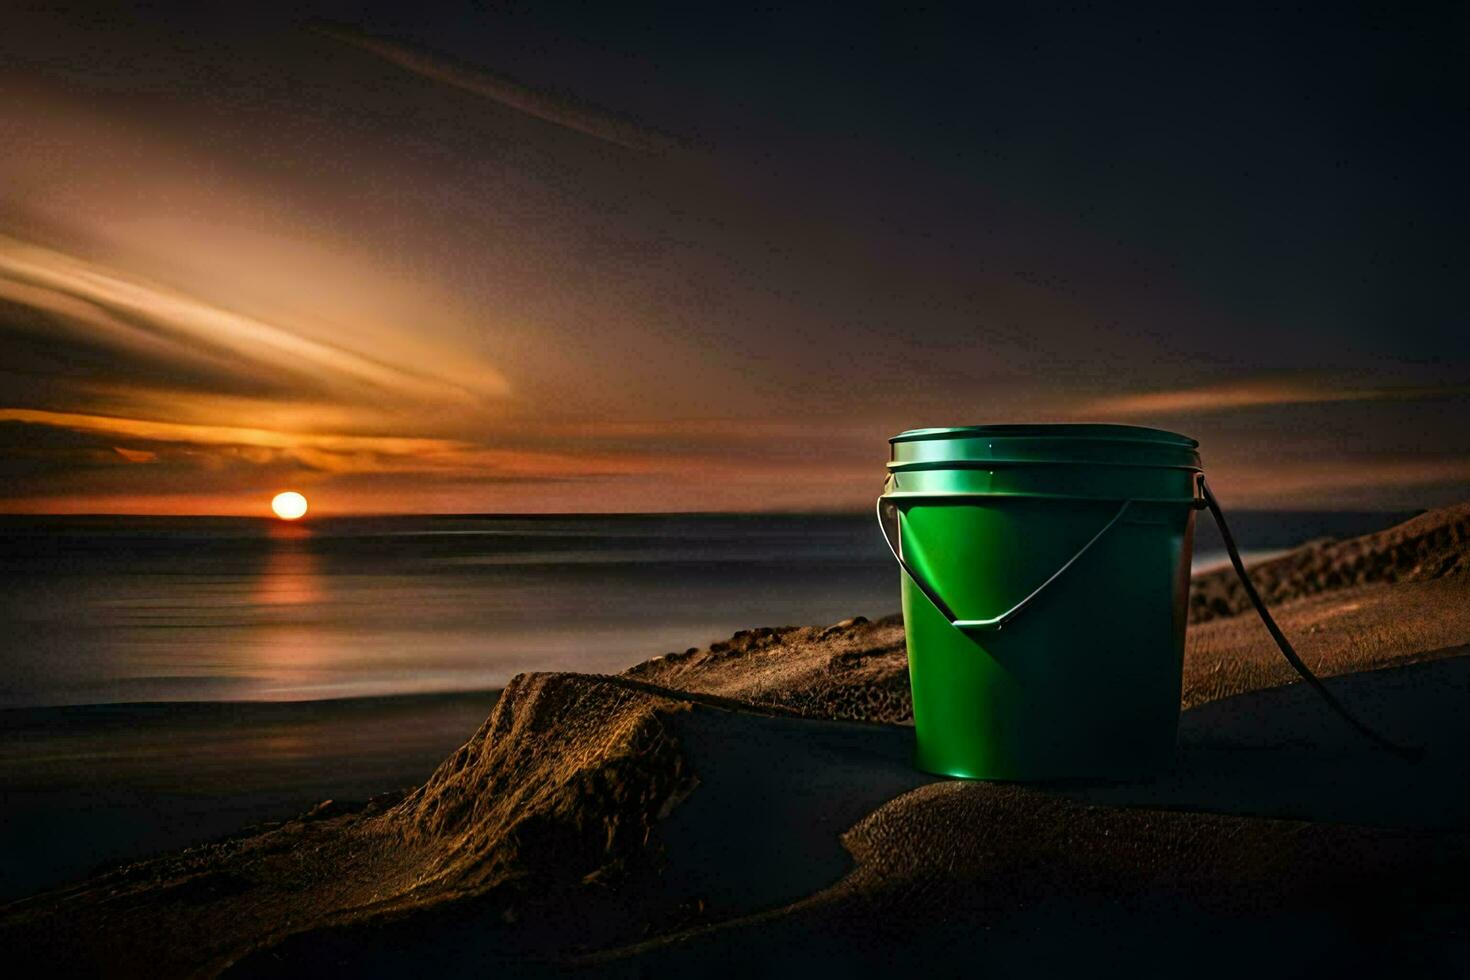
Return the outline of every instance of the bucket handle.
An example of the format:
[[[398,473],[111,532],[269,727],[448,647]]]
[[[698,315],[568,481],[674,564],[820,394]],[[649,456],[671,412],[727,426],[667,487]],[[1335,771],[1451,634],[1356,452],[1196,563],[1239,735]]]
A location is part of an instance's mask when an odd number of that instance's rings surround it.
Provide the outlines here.
[[[1122,520],[1132,501],[1124,500],[1115,514],[1100,530],[1038,586],[1009,609],[994,617],[983,619],[960,619],[927,581],[901,555],[901,523],[902,513],[894,502],[886,497],[879,497],[876,508],[878,522],[890,551],[904,572],[930,603],[958,630],[967,635],[977,632],[991,632],[999,630],[1019,614],[1036,598],[1080,559],[1114,526]],[[890,516],[894,527],[890,531]]]

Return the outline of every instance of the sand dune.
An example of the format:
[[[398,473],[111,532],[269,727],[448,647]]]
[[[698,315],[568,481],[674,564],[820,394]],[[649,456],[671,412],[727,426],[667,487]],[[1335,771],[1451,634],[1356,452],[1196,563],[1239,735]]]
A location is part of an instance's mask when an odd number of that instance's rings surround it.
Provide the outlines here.
[[[1348,542],[1316,544],[1268,564],[1261,583],[1307,661],[1334,680],[1341,697],[1401,738],[1430,742],[1426,761],[1411,769],[1364,744],[1295,686],[1258,622],[1235,611],[1229,587],[1210,575],[1198,579],[1186,662],[1181,750],[1175,771],[1148,785],[1023,787],[936,781],[912,771],[902,627],[897,620],[747,631],[709,649],[654,659],[617,676],[523,674],[507,688],[484,726],[412,794],[359,807],[327,806],[288,823],[134,865],[5,907],[0,939],[13,961],[54,972],[103,969],[110,974],[483,973],[495,966],[653,975],[681,969],[883,972],[974,967],[1157,972],[1190,956],[1191,972],[1213,975],[1271,966],[1437,968],[1470,949],[1460,924],[1468,910],[1460,883],[1470,871],[1470,774],[1458,751],[1470,730],[1460,706],[1470,686],[1470,600],[1468,506],[1430,513],[1389,531]]]

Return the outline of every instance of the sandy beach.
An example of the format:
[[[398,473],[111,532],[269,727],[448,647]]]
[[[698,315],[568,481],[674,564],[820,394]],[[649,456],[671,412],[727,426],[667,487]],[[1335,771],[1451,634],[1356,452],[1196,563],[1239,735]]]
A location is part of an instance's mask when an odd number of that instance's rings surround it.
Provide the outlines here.
[[[713,974],[1008,970],[1144,976],[1188,964],[1192,976],[1294,975],[1390,968],[1396,975],[1453,973],[1470,963],[1464,878],[1470,873],[1470,718],[1463,710],[1470,680],[1470,509],[1460,505],[1354,540],[1315,543],[1254,567],[1253,574],[1302,655],[1350,708],[1396,739],[1424,748],[1417,763],[1386,755],[1342,724],[1291,673],[1223,570],[1194,579],[1179,750],[1173,770],[1141,784],[1006,785],[939,780],[914,771],[901,620],[747,630],[702,650],[652,659],[619,675],[527,674],[513,679],[478,729],[407,795],[326,807],[248,833],[129,864],[4,907],[0,939],[11,957],[39,969],[138,975],[478,975],[500,969],[638,976],[693,970]],[[346,707],[318,737],[342,740],[344,759],[357,756],[358,721]],[[484,712],[469,698],[440,716],[444,726]]]

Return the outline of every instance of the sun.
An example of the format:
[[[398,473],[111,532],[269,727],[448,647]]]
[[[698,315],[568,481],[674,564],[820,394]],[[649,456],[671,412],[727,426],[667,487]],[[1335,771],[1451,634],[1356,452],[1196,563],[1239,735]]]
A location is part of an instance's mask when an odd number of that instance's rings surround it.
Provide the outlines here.
[[[283,520],[292,521],[299,519],[307,512],[308,504],[306,499],[301,493],[294,491],[286,491],[276,495],[271,502],[272,509],[277,516]]]

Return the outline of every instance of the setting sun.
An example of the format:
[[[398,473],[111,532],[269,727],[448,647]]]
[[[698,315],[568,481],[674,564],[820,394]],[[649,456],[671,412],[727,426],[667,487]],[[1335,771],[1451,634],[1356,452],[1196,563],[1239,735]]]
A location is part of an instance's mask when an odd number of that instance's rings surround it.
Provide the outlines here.
[[[299,519],[307,512],[308,503],[305,497],[297,491],[287,491],[276,495],[271,502],[272,509],[277,516],[284,520],[293,521]]]

